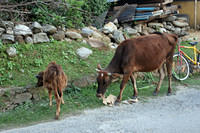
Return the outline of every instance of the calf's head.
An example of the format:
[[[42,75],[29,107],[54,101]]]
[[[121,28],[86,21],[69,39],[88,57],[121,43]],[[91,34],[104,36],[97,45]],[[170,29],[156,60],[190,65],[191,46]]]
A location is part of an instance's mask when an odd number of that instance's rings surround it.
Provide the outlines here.
[[[111,73],[105,71],[101,69],[100,65],[98,65],[96,71],[97,69],[98,74],[97,79],[98,86],[96,96],[99,97],[103,97],[105,93],[107,88],[111,82]]]
[[[39,72],[37,76],[36,74],[36,77],[38,80],[36,87],[44,86],[43,85],[43,78],[44,72],[42,71],[43,72]]]

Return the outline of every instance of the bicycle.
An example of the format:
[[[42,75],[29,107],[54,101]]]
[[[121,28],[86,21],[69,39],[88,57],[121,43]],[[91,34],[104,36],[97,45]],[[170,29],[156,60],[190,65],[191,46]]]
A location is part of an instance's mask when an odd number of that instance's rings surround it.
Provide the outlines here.
[[[181,81],[186,79],[188,78],[190,73],[192,73],[193,69],[192,66],[199,68],[200,68],[200,51],[197,47],[198,42],[186,42],[187,45],[189,45],[189,46],[185,46],[178,44],[178,53],[175,53],[173,56],[172,72],[172,76],[176,79]],[[189,53],[188,51],[187,53],[186,49],[190,49]]]

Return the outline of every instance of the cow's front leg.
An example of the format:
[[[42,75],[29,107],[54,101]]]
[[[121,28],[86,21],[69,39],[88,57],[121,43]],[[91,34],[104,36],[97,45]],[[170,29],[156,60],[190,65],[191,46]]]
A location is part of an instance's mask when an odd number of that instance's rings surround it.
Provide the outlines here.
[[[119,96],[118,96],[116,101],[119,102],[122,100],[122,94],[126,84],[128,82],[130,75],[131,74],[124,74],[123,77],[123,79],[120,85],[120,92]]]
[[[137,89],[135,76],[134,76],[132,73],[130,77],[131,79],[134,91],[133,94],[133,99],[136,99],[138,95],[138,93]]]

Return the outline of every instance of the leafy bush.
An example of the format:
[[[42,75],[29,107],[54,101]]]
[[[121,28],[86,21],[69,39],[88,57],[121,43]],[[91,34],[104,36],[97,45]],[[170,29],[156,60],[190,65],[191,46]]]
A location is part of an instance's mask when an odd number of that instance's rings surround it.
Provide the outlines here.
[[[108,7],[106,0],[54,0],[50,0],[46,1],[40,0],[10,0],[8,3],[3,5],[4,10],[0,11],[0,15],[1,19],[5,20],[22,21],[37,21],[43,24],[52,24],[56,26],[63,26],[77,28],[82,27],[85,25],[91,24],[94,20],[94,17],[99,15],[105,11]]]

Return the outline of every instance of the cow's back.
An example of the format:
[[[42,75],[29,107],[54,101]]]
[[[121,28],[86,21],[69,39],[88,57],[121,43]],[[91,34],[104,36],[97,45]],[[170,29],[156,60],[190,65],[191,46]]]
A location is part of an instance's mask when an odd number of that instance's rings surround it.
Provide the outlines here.
[[[170,53],[174,51],[174,48],[176,44],[176,40],[175,38],[173,43],[173,37],[163,34],[150,34],[152,35],[137,37],[139,38],[125,40],[125,41],[120,44],[116,51],[115,55],[120,55],[117,60],[121,62],[117,64],[121,65],[120,66],[120,68],[127,68],[132,67],[130,68],[134,71],[146,72],[154,70],[158,68],[166,59],[170,55],[172,55]],[[168,39],[171,38],[171,40]]]

